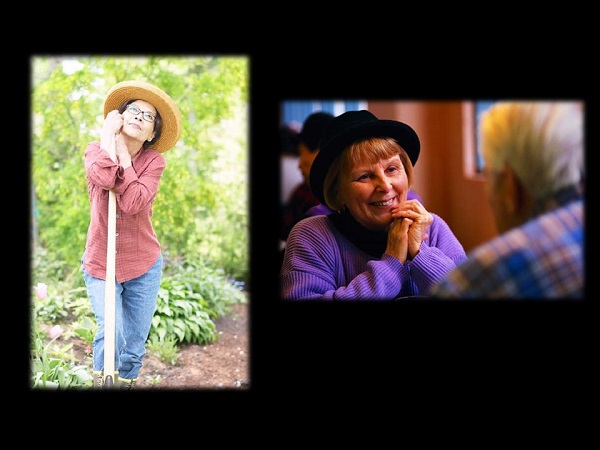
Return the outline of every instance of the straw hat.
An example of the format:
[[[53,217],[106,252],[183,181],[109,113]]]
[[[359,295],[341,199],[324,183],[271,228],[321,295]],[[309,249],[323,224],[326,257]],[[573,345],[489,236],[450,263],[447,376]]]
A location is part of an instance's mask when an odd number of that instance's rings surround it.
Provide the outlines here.
[[[143,100],[153,105],[161,116],[162,122],[162,130],[159,139],[148,146],[161,153],[165,152],[173,147],[179,139],[181,128],[181,121],[179,109],[171,97],[162,90],[152,84],[142,81],[131,80],[118,83],[111,88],[107,94],[104,104],[104,116],[106,117],[109,112],[118,108],[124,101],[131,100]]]

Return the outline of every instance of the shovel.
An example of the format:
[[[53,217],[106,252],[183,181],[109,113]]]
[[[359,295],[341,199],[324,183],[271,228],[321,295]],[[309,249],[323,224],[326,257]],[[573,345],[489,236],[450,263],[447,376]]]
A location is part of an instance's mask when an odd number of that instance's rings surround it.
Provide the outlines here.
[[[104,377],[103,384],[104,388],[113,388],[115,381],[113,378],[115,370],[114,359],[115,361],[116,320],[115,305],[116,301],[115,294],[115,269],[116,247],[116,195],[113,189],[109,189],[108,214],[107,253],[105,286],[104,351]],[[110,143],[108,151],[110,158],[116,162],[116,135],[114,135]]]

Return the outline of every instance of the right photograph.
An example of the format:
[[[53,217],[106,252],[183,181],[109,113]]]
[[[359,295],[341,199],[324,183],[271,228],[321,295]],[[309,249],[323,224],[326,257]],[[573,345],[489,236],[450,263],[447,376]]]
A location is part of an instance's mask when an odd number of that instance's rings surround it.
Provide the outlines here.
[[[510,300],[533,299],[568,300],[585,298],[584,224],[585,178],[584,101],[490,99],[455,101],[375,101],[361,100],[282,100],[280,107],[281,150],[280,155],[280,296],[282,300],[406,301],[503,299]]]

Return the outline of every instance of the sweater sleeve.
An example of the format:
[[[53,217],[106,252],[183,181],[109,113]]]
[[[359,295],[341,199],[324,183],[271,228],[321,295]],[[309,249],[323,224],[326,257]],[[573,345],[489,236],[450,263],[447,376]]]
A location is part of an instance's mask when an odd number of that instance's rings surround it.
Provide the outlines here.
[[[455,236],[446,222],[440,217],[434,214],[434,220],[428,231],[428,239],[423,242],[419,253],[415,259],[409,264],[410,268],[410,272],[420,292],[427,292],[431,286],[443,278],[460,263],[466,259],[466,253],[462,245]]]
[[[390,300],[396,297],[401,291],[403,283],[410,282],[407,267],[391,255],[384,255],[380,260],[374,259],[360,251],[352,244],[332,230],[329,220],[326,216],[317,216],[302,220],[293,228],[288,237],[280,279],[283,300],[313,299],[332,300]]]

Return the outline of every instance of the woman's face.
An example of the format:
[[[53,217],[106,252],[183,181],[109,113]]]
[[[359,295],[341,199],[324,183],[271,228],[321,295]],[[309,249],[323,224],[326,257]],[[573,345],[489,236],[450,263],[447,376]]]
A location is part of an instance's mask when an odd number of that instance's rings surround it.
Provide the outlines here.
[[[373,163],[362,161],[352,168],[346,179],[341,182],[341,196],[344,203],[353,217],[364,227],[371,230],[384,230],[392,223],[391,210],[406,200],[409,187],[407,175],[399,155]]]
[[[147,140],[151,140],[154,136],[154,132],[155,122],[150,122],[143,117],[145,113],[150,113],[155,119],[157,113],[155,108],[148,102],[141,100],[135,100],[127,107],[123,113],[124,121],[124,125],[122,131],[127,135],[141,142],[142,143]],[[136,115],[129,111],[129,109],[132,105],[142,111]]]
[[[298,166],[301,172],[303,177],[306,184],[309,185],[309,181],[310,171],[312,164],[318,153],[318,150],[313,152],[302,142],[298,144],[299,157]]]

